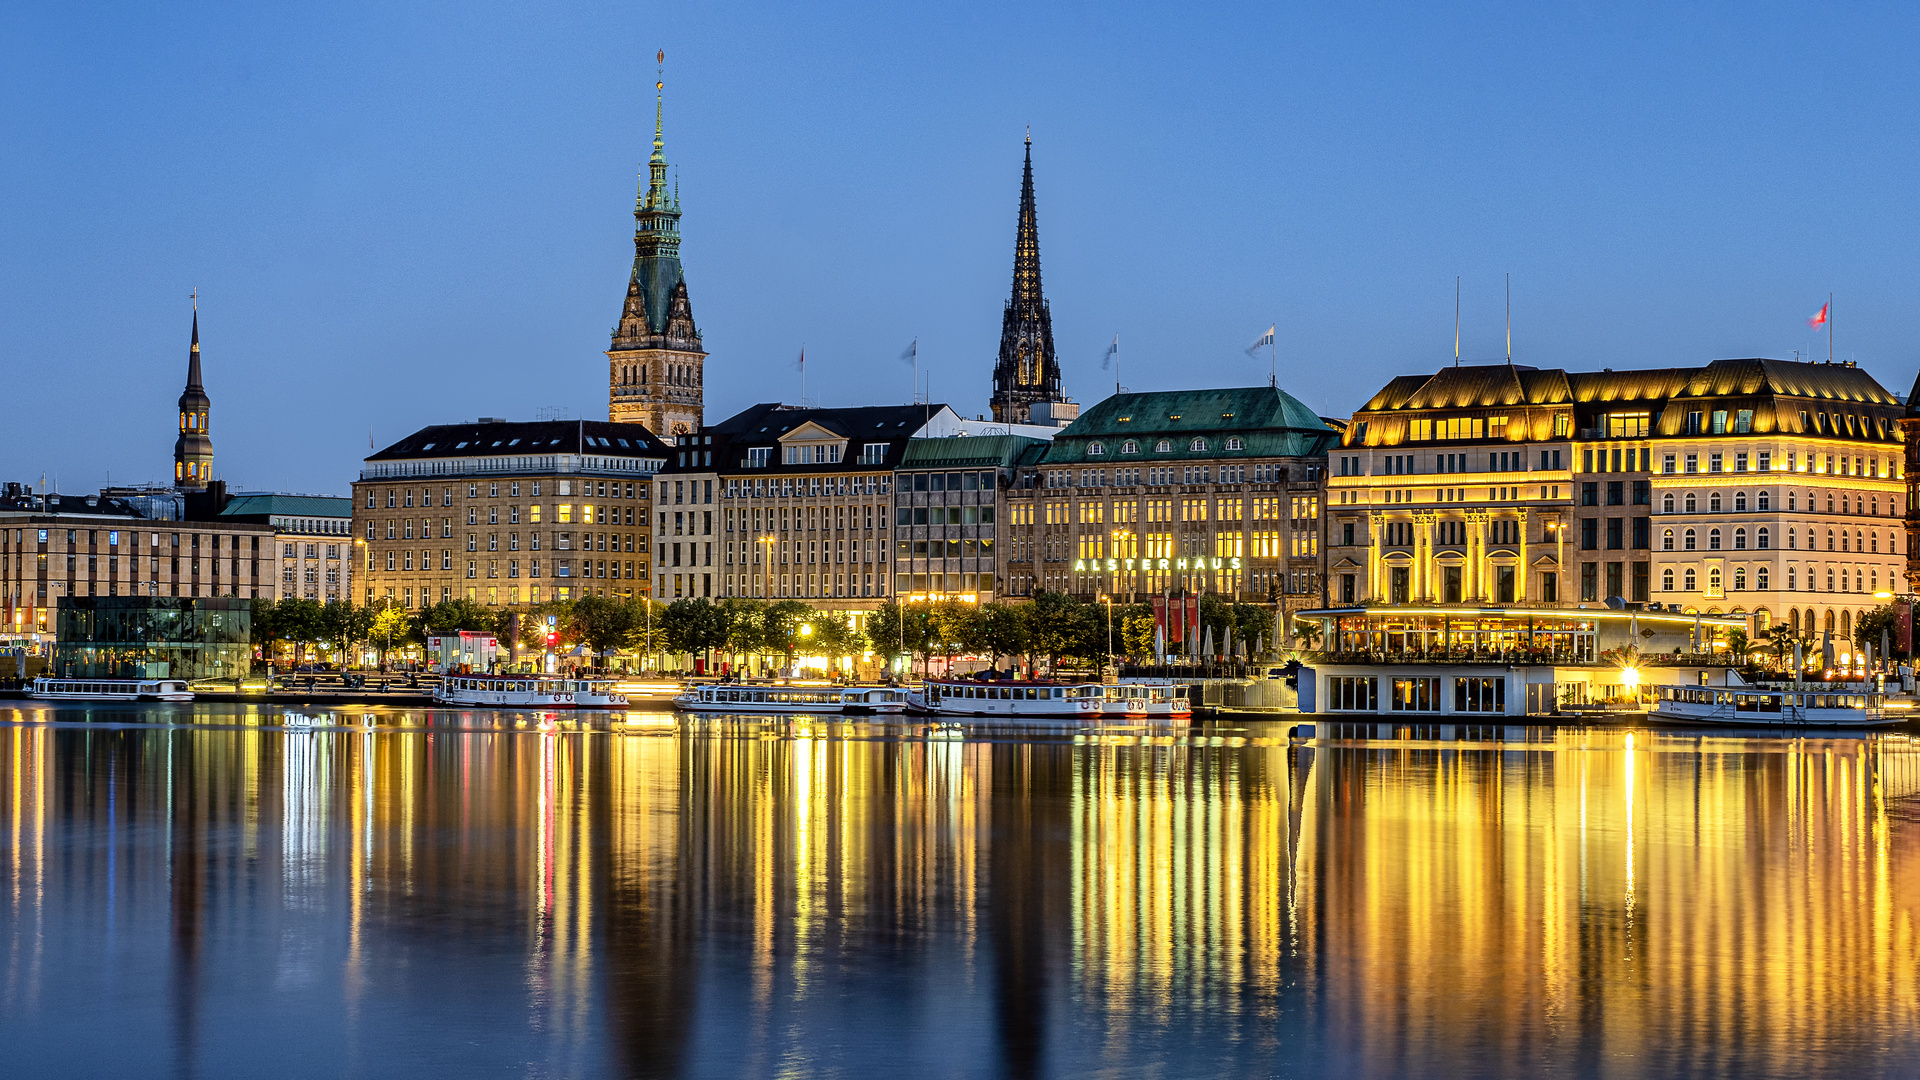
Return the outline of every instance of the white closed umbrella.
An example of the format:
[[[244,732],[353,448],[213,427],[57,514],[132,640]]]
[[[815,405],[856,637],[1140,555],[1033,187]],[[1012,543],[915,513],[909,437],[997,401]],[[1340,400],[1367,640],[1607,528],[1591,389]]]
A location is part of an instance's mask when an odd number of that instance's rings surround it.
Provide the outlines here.
[[[1822,638],[1822,656],[1824,668],[1831,670],[1835,665],[1836,660],[1831,630],[1824,630]]]
[[[1214,655],[1214,643],[1212,630],[1210,625],[1204,628],[1203,633],[1200,652],[1202,656],[1210,658]]]

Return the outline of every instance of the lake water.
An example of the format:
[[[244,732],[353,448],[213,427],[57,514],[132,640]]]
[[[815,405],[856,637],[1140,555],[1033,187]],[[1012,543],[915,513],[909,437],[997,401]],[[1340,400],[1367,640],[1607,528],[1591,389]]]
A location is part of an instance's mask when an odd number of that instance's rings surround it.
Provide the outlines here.
[[[544,729],[501,713],[378,711],[372,727],[282,731],[280,711],[217,706],[108,708],[0,707],[0,1050],[7,1076],[1041,1077],[1914,1076],[1920,1068],[1920,749],[1896,737],[1763,742],[1612,729],[1487,729],[1480,741],[1351,740],[1289,745],[1280,726],[1197,726],[1190,732],[983,734],[901,723],[590,717]]]

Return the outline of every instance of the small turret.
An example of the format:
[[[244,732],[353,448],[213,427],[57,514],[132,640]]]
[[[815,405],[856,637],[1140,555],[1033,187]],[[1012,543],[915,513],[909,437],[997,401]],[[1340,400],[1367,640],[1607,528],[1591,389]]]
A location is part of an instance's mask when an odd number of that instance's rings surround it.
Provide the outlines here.
[[[209,430],[210,400],[203,387],[197,320],[197,293],[193,317],[187,383],[178,401],[178,435],[174,451],[175,465],[175,488],[185,491],[203,491],[211,479],[213,454]]]

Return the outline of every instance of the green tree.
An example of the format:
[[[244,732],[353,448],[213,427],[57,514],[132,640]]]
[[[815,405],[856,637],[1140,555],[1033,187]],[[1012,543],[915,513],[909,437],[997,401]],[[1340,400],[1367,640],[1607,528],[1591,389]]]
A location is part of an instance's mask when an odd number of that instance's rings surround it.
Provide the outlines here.
[[[281,638],[295,645],[295,662],[300,662],[305,656],[307,647],[326,639],[327,635],[323,607],[317,600],[301,598],[282,599],[276,606],[275,619]]]
[[[330,602],[323,607],[322,627],[324,640],[338,649],[341,655],[343,668],[348,665],[355,643],[367,639],[373,620],[373,612],[371,608],[354,606],[349,602]]]
[[[1103,621],[1094,615],[1093,606],[1066,593],[1041,591],[1025,606],[1022,612],[1031,647],[1035,652],[1047,657],[1049,672],[1057,670],[1061,656],[1087,659],[1104,655],[1105,630]]]
[[[754,652],[762,647],[766,604],[762,601],[745,598],[727,598],[717,604],[719,645],[736,664],[741,656]]]
[[[796,600],[781,600],[769,605],[763,615],[763,647],[782,652],[786,668],[791,671],[794,651],[804,640],[807,635],[801,632],[805,626],[810,634],[815,610],[803,602]]]
[[[369,631],[369,639],[380,644],[380,664],[384,668],[387,661],[387,654],[395,643],[404,644],[409,636],[411,618],[406,610],[389,601],[374,614]]]
[[[1899,647],[1898,621],[1905,613],[1905,604],[1889,604],[1863,614],[1855,622],[1854,639],[1856,646],[1863,650],[1870,645],[1878,653],[1880,649],[1882,631],[1887,632],[1889,651],[1897,651]]]
[[[574,602],[570,614],[571,636],[578,642],[584,644],[597,655],[626,643],[631,629],[631,620],[636,611],[629,603],[620,599],[595,596],[585,596]]]
[[[1131,605],[1125,615],[1115,614],[1122,650],[1128,657],[1150,657],[1153,653],[1157,624],[1149,608],[1142,605]]]
[[[977,607],[948,596],[933,603],[928,614],[933,646],[945,656],[950,667],[953,655],[965,648],[976,639]]]
[[[997,668],[1001,656],[1021,655],[1028,650],[1030,643],[1026,625],[1017,606],[1003,602],[991,602],[981,606],[973,625],[973,634],[968,647],[991,654],[993,666]]]
[[[925,649],[930,638],[929,621],[930,605],[923,602],[907,605],[890,602],[878,608],[868,619],[868,638],[874,647],[888,656],[911,658]]]
[[[625,640],[625,647],[648,656],[665,652],[668,646],[663,623],[666,607],[645,596],[628,601],[631,607],[630,625]]]
[[[812,647],[825,654],[831,661],[863,651],[867,646],[866,636],[854,626],[852,620],[844,613],[817,613],[812,622],[813,631],[809,638]]]
[[[274,655],[273,646],[282,639],[276,603],[270,599],[255,597],[250,602],[250,630],[252,644],[259,649],[263,658],[270,661]]]
[[[705,598],[683,599],[672,601],[660,616],[667,650],[674,653],[689,654],[703,652],[717,644],[715,636],[720,627],[713,605]]]
[[[458,598],[427,606],[421,613],[418,627],[423,636],[447,636],[462,632],[498,635],[500,623],[499,617],[494,610],[469,599]]]

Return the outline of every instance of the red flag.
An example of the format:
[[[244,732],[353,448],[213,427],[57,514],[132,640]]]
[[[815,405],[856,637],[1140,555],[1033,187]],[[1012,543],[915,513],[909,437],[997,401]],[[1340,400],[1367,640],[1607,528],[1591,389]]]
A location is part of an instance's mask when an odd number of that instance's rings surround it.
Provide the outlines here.
[[[1830,305],[1823,305],[1819,312],[1808,320],[1811,328],[1818,329],[1827,324]]]

